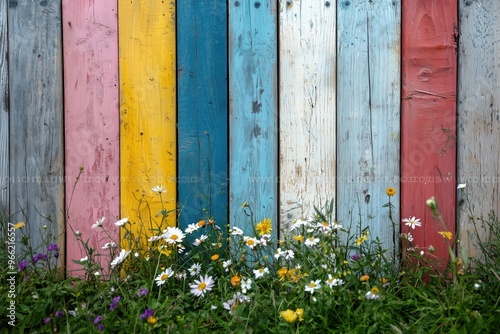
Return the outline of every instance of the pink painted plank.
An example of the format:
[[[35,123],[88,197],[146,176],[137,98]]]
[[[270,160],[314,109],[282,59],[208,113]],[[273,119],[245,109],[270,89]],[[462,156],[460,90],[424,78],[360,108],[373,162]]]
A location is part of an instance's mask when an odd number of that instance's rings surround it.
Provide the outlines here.
[[[100,253],[104,244],[112,239],[119,243],[119,229],[112,224],[119,218],[119,119],[117,5],[116,1],[85,1],[63,0],[63,29],[65,113],[65,149],[67,228],[67,269],[71,271],[81,269],[82,265],[76,265],[70,260],[82,258],[85,254],[73,235],[76,230],[80,231],[84,240],[90,239],[89,245]],[[92,224],[102,217],[106,217],[105,226],[109,236],[101,228],[91,229]],[[108,269],[108,260],[100,257],[102,267]],[[81,167],[84,167],[77,182]],[[80,271],[72,274],[80,275]]]
[[[402,13],[402,81],[401,170],[401,215],[403,219],[412,216],[421,217],[422,227],[410,231],[414,238],[413,244],[426,252],[432,247],[436,250],[429,256],[444,259],[448,259],[448,252],[444,238],[436,232],[447,230],[455,234],[456,162],[456,93],[457,71],[457,0],[425,1],[403,0]],[[433,219],[430,209],[426,207],[425,201],[434,195],[444,218],[444,226]],[[407,232],[409,228],[402,223],[402,232]]]

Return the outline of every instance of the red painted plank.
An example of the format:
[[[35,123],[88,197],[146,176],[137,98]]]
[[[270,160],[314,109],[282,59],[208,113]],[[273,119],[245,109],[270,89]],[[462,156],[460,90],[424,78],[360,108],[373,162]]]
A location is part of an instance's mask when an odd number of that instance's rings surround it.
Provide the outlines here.
[[[457,0],[441,0],[437,1],[419,0],[403,0],[402,13],[402,98],[401,155],[401,218],[413,216],[421,219],[422,227],[411,230],[414,245],[427,252],[431,246],[435,249],[433,255],[445,260],[448,256],[445,240],[437,231],[451,231],[455,235],[456,162],[456,91],[457,69]],[[435,197],[444,218],[444,226],[433,219],[432,214],[425,202],[431,196]],[[408,232],[408,226],[402,223],[402,232]]]
[[[119,242],[119,230],[114,225],[119,213],[119,120],[118,75],[117,8],[116,1],[83,1],[63,0],[63,23],[65,118],[65,150],[67,226],[67,262],[68,270],[81,269],[82,265],[76,265],[70,260],[85,256],[75,239],[74,231],[81,231],[83,240],[91,239],[89,245],[102,253],[102,246],[112,238]],[[102,217],[106,217],[105,227],[110,234],[109,237],[101,228],[91,229],[92,224]],[[80,167],[84,167],[79,181],[74,184],[80,172]],[[107,262],[101,257],[101,264],[107,269]]]

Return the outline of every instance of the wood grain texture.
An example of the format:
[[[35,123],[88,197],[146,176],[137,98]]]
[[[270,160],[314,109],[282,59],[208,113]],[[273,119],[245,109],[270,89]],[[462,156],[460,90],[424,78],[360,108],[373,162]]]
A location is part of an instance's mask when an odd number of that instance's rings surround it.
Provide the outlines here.
[[[433,256],[443,259],[449,258],[443,237],[436,232],[446,230],[455,233],[456,161],[456,83],[457,65],[456,61],[457,7],[457,0],[433,1],[423,1],[403,0],[402,59],[402,145],[401,213],[403,218],[414,216],[421,218],[422,227],[410,231],[414,238],[413,244],[426,252],[431,245],[435,250]],[[431,211],[426,207],[426,199],[435,196],[445,222],[444,226],[433,219]],[[407,233],[408,227],[402,225],[402,231]]]
[[[9,216],[9,130],[9,118],[8,73],[8,41],[7,18],[7,1],[1,1],[0,4],[0,216]]]
[[[43,252],[44,238],[46,242],[58,242],[60,248],[64,250],[64,218],[63,111],[61,23],[61,6],[59,1],[10,1],[8,10],[9,50],[10,158],[10,211],[15,220],[25,220],[26,226],[22,231],[31,236],[30,243],[36,251]],[[58,260],[65,263],[62,255]]]
[[[390,250],[394,244],[393,227],[389,218],[389,210],[382,206],[388,202],[386,187],[398,187],[399,182],[400,92],[400,2],[386,0],[377,2],[361,1],[338,1],[337,88],[337,204],[337,218],[346,229],[353,219],[352,230],[361,219],[362,228],[369,227],[372,238],[379,237]],[[391,198],[397,209],[393,214],[395,224],[399,226],[398,195]]]
[[[67,270],[83,269],[71,261],[85,256],[74,235],[74,231],[81,231],[83,240],[90,240],[89,245],[100,252],[104,244],[111,241],[119,242],[119,229],[112,224],[119,218],[119,127],[117,4],[110,1],[103,2],[63,0],[63,48],[64,52],[65,152],[67,227]],[[104,224],[106,232],[102,229],[91,229],[92,224],[102,217],[108,218]],[[109,259],[100,256],[101,266],[107,270]]]
[[[247,234],[253,232],[248,219],[242,211],[241,206],[245,201],[251,205],[257,221],[267,218],[271,218],[273,225],[273,234],[276,235],[278,214],[277,173],[278,140],[277,133],[277,33],[276,29],[277,19],[277,4],[275,0],[259,1],[237,1],[229,3],[229,76],[230,144],[230,215],[231,225],[241,227]]]
[[[336,152],[336,7],[317,2],[295,1],[289,5],[284,1],[280,1],[279,43],[280,47],[280,102],[280,229],[289,230],[289,225],[295,219],[303,217],[307,218],[314,214],[314,206],[319,207],[335,199]]]
[[[179,223],[182,228],[207,216],[213,217],[220,227],[226,226],[228,219],[228,122],[227,81],[227,10],[226,1],[218,0],[178,0],[177,6],[178,94],[178,188],[180,213]]]
[[[167,1],[131,0],[120,0],[118,4],[119,12],[119,67],[121,100],[120,109],[121,122],[120,131],[121,217],[128,217],[133,223],[132,229],[136,236],[140,233],[151,233],[149,229],[157,226],[161,219],[160,210],[175,210],[169,215],[168,224],[175,225],[176,218],[176,109],[175,2]],[[165,187],[167,191],[160,196],[152,192],[152,187],[159,185]]]
[[[461,213],[458,220],[461,244],[465,249],[468,255],[472,257],[480,256],[478,241],[473,225],[469,218],[470,212],[475,217],[487,217],[490,211],[496,211],[497,218],[500,213],[500,159],[500,96],[499,82],[500,78],[500,61],[498,57],[500,53],[500,45],[498,37],[500,30],[500,2],[468,1],[460,0],[459,74],[458,89],[458,182],[467,184],[466,188],[460,191],[459,205]],[[477,221],[479,236],[486,241],[489,236]]]

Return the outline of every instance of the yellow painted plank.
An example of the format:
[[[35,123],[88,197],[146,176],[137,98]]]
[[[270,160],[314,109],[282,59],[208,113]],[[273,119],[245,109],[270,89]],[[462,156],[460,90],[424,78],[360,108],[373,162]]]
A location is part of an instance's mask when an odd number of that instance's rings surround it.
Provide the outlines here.
[[[175,1],[129,0],[118,0],[119,36],[120,102],[120,177],[121,181],[120,200],[121,214],[122,218],[128,217],[132,224],[132,230],[135,235],[142,234],[152,235],[151,228],[155,228],[161,221],[161,210],[175,210],[176,202],[176,95],[175,20]],[[161,202],[159,194],[152,191],[153,186],[162,185],[167,191],[161,195]],[[175,225],[176,214],[172,212],[167,219],[169,225]],[[122,234],[122,247],[128,246],[124,239]]]

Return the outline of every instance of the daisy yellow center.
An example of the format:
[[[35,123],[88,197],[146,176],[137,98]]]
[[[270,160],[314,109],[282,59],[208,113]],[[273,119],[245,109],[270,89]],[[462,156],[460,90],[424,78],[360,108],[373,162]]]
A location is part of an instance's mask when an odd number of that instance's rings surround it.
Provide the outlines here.
[[[176,235],[172,235],[171,238],[173,240],[177,240],[179,237]]]
[[[197,223],[198,227],[203,227],[205,225],[205,221],[203,220],[201,220]]]
[[[199,284],[198,289],[199,290],[201,291],[205,289],[207,285],[207,284],[203,282]]]
[[[161,280],[163,281],[167,279],[168,279],[169,275],[168,274],[164,274],[161,276]]]
[[[254,241],[251,239],[250,238],[247,242],[247,244],[251,246],[252,245],[254,245]]]
[[[371,292],[374,294],[379,294],[379,289],[376,287],[372,287]]]
[[[316,286],[317,285],[313,282],[311,282],[309,286],[312,288],[315,288]]]
[[[261,267],[259,270],[260,273],[263,273],[264,271],[263,267],[262,269]]]
[[[322,222],[321,224],[326,227],[328,226],[328,223],[326,222]]]

